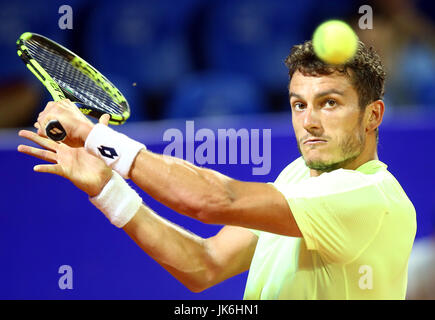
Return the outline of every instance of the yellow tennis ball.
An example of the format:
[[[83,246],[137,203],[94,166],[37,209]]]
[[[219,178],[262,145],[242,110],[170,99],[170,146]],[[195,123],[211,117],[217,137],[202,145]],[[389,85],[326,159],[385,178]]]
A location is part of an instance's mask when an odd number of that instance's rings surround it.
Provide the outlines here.
[[[358,37],[348,24],[339,20],[331,20],[323,23],[317,27],[313,35],[312,41],[315,54],[324,62],[330,64],[344,64],[355,55],[358,45]]]

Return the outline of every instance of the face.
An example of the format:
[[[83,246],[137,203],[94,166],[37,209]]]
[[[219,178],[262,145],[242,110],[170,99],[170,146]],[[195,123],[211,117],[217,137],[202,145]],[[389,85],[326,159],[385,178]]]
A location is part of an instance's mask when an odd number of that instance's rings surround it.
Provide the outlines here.
[[[326,172],[344,167],[358,158],[364,149],[366,139],[364,127],[362,121],[364,113],[360,108],[358,102],[358,94],[351,84],[349,78],[345,75],[335,73],[325,76],[305,76],[297,70],[292,77],[289,88],[289,94],[292,113],[292,121],[298,145],[299,150],[309,168],[321,172]]]

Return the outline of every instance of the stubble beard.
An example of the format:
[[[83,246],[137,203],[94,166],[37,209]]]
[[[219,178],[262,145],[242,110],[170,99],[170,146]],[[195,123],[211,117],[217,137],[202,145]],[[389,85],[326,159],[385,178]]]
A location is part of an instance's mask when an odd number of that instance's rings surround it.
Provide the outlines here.
[[[345,167],[350,163],[354,161],[362,152],[365,144],[365,136],[362,132],[361,128],[356,128],[358,132],[354,135],[350,135],[343,139],[339,143],[339,147],[341,155],[340,160],[333,159],[328,161],[316,160],[308,160],[304,157],[298,141],[298,148],[300,153],[304,159],[306,164],[310,169],[315,170],[319,172],[329,172]]]

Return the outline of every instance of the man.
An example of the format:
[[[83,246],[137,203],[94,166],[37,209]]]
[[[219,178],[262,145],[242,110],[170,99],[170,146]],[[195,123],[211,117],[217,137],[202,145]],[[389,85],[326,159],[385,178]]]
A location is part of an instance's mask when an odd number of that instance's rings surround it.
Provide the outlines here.
[[[415,209],[398,182],[387,170],[387,166],[378,160],[377,151],[378,129],[384,113],[383,95],[385,74],[377,54],[360,42],[356,56],[343,66],[324,65],[313,53],[312,45],[309,41],[293,48],[286,60],[290,75],[289,94],[293,126],[301,156],[284,169],[275,182],[269,184],[237,181],[212,170],[197,167],[183,160],[147,151],[145,146],[107,127],[108,115],[103,116],[95,126],[67,100],[48,104],[36,123],[38,134],[23,130],[19,135],[40,144],[46,150],[20,145],[18,151],[55,163],[51,165],[38,165],[33,170],[64,176],[89,195],[91,202],[99,208],[115,226],[122,228],[141,248],[192,291],[198,292],[249,269],[249,274],[244,299],[405,299],[408,260],[416,232]],[[129,178],[153,198],[180,213],[207,223],[225,225],[217,235],[205,240],[161,218],[143,203],[122,178]],[[56,143],[45,138],[44,128],[51,119],[58,119],[68,133],[65,143]]]

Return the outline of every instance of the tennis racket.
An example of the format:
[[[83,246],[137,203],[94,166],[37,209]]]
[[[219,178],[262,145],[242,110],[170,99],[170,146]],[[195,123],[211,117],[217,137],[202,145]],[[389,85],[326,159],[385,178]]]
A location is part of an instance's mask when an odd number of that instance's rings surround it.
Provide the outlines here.
[[[110,114],[110,124],[118,125],[123,123],[130,117],[130,110],[128,102],[119,90],[103,75],[84,60],[59,44],[39,34],[25,32],[17,41],[17,51],[18,55],[30,70],[44,85],[51,95],[55,102],[66,98],[75,103],[82,113],[98,119],[104,114]],[[60,122],[52,119],[47,125],[45,129],[48,137],[56,141],[61,141],[65,139],[66,133]]]

